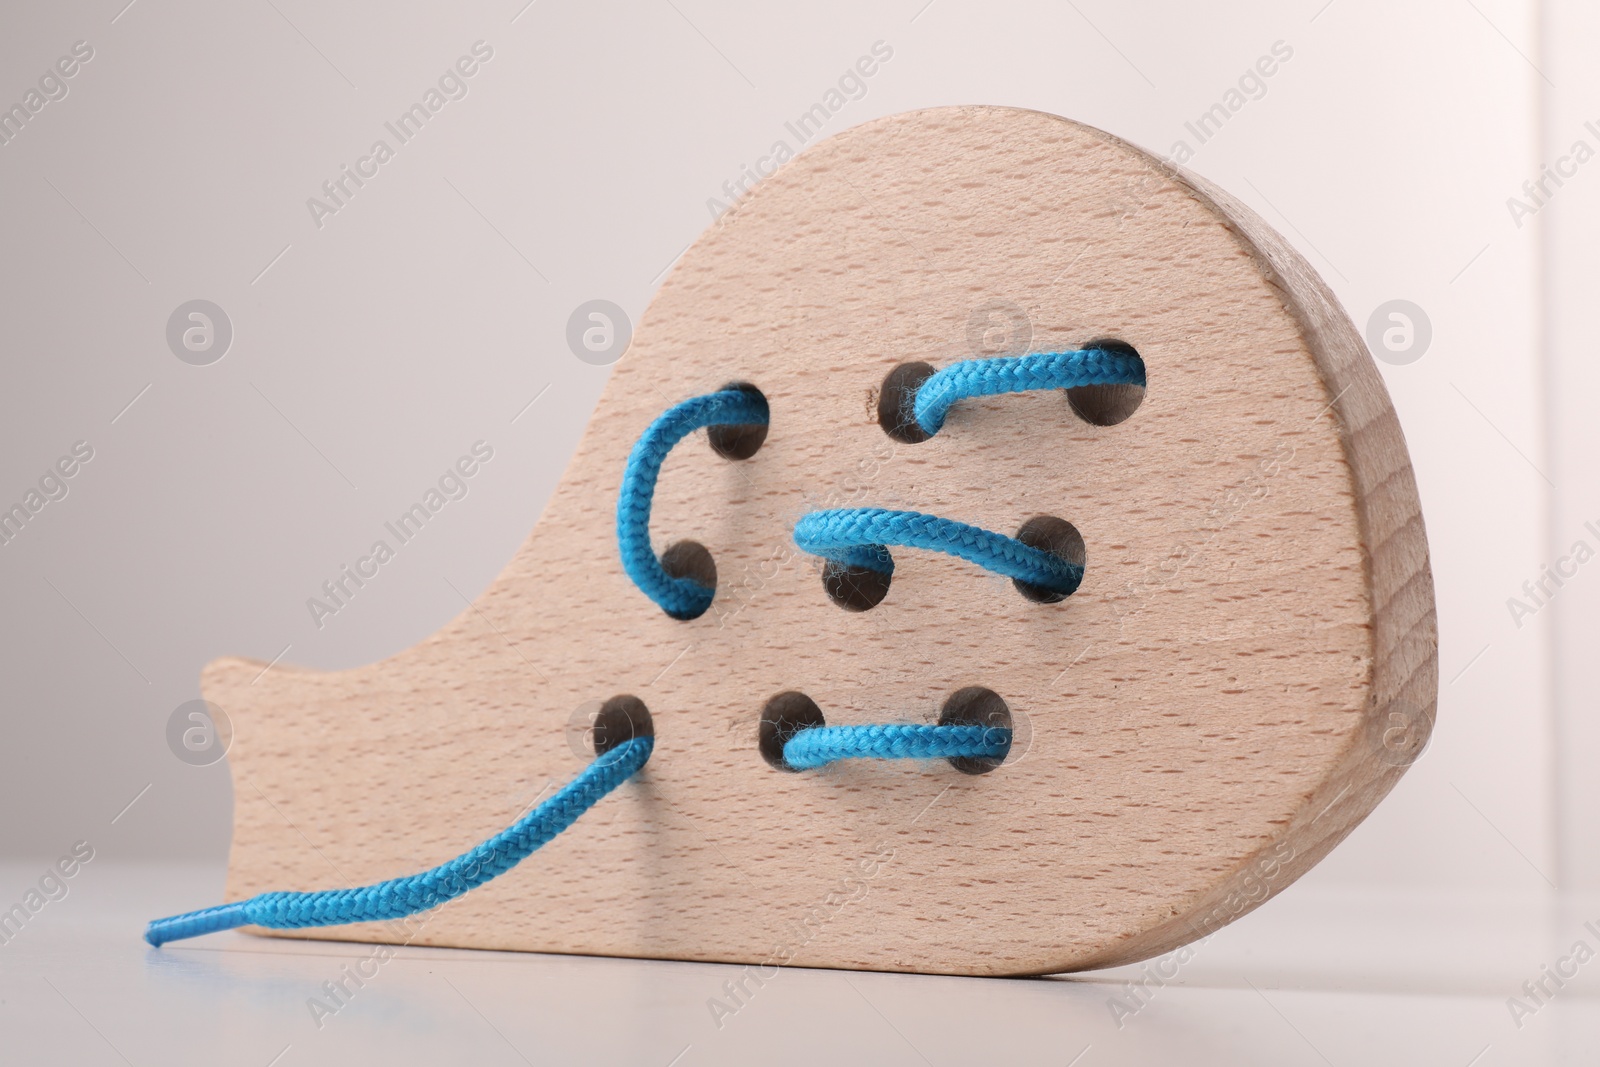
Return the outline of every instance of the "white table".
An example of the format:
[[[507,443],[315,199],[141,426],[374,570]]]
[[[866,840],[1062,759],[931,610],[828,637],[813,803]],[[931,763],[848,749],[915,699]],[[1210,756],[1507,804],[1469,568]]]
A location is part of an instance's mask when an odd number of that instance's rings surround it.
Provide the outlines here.
[[[1113,1064],[1446,1065],[1593,1063],[1600,1059],[1600,959],[1585,964],[1518,1025],[1506,1003],[1581,940],[1600,951],[1600,899],[1375,895],[1303,884],[1211,938],[1136,1010],[1123,984],[1141,969],[1025,981],[789,969],[756,988],[719,1028],[708,1006],[743,970],[718,965],[405,948],[368,980],[319,1024],[307,1002],[370,954],[374,946],[261,938],[230,932],[150,950],[139,937],[147,919],[221,901],[222,871],[211,866],[122,866],[101,858],[78,873],[66,898],[48,904],[0,950],[0,1059],[9,1064],[301,1067],[317,1064],[675,1064],[839,1065]],[[0,906],[9,906],[45,868],[44,861],[0,864]]]

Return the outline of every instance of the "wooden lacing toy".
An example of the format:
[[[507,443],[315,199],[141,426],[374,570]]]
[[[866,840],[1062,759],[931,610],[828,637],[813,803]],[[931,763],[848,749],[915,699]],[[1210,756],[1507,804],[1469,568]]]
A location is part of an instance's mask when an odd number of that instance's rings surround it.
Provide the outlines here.
[[[1102,132],[1038,112],[963,106],[869,122],[806,151],[755,190],[689,249],[646,313],[542,519],[499,579],[443,631],[387,661],[349,671],[315,673],[231,658],[208,666],[202,688],[234,721],[235,829],[226,905],[150,924],[153,944],[234,926],[306,937],[660,958],[972,974],[1034,974],[1124,964],[1172,950],[1246,913],[1309,869],[1370,811],[1427,743],[1437,692],[1435,603],[1414,479],[1391,403],[1357,332],[1311,268],[1251,211],[1207,183]],[[612,791],[574,833],[554,836]],[[574,722],[592,750],[567,744]],[[710,448],[683,440],[703,426]]]

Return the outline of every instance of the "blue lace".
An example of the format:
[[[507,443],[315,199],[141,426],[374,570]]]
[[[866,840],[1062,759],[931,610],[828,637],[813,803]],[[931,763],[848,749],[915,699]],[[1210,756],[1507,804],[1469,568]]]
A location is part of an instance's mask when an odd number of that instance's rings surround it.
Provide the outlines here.
[[[617,536],[623,568],[636,585],[671,617],[685,621],[702,615],[713,601],[715,590],[687,577],[670,576],[650,545],[649,524],[655,490],[663,461],[677,443],[697,429],[719,425],[767,425],[769,418],[767,402],[756,392],[739,389],[726,389],[682,402],[658,417],[638,440],[628,459],[617,503]]]
[[[640,770],[653,752],[653,737],[629,739],[598,757],[568,785],[507,828],[460,856],[427,871],[358,888],[305,892],[266,892],[241,901],[151,921],[144,937],[153,946],[247,925],[284,929],[397,919],[437,907],[510,870]],[[793,535],[800,548],[841,564],[892,575],[891,545],[945,551],[1001,574],[1057,593],[1072,594],[1082,580],[1083,568],[1009,537],[945,518],[913,512],[866,508],[815,511],[799,519]],[[651,547],[648,522],[662,462],[677,443],[697,429],[723,425],[766,425],[770,416],[766,400],[754,391],[730,388],[682,402],[655,419],[629,454],[617,505],[617,537],[624,571],[669,616],[688,621],[706,612],[716,591],[693,579],[669,574]],[[1145,384],[1143,364],[1135,356],[1094,349],[966,361],[934,373],[919,387],[912,406],[917,423],[929,437],[939,432],[951,407],[962,399],[1010,392],[1122,383]],[[845,759],[1005,759],[1013,739],[1009,728],[958,723],[819,726],[800,731],[783,745],[784,760],[794,769],[812,769]]]
[[[1083,577],[1083,567],[1013,538],[957,521],[916,512],[863,508],[816,511],[803,516],[795,526],[793,538],[800,549],[846,566],[892,575],[895,563],[886,546],[893,545],[941,551],[972,562],[991,571],[1067,596],[1076,591]]]
[[[293,928],[395,919],[428,910],[464,894],[512,868],[567,827],[646,764],[653,749],[653,737],[639,737],[622,742],[594,760],[573,781],[502,832],[452,860],[421,873],[358,888],[309,892],[266,892],[242,901],[153,921],[148,926],[144,937],[152,946],[246,925],[276,928]]]
[[[961,399],[1022,391],[1076,388],[1091,385],[1129,384],[1146,385],[1144,362],[1138,356],[1105,349],[1085,350],[961,361],[934,373],[917,388],[913,406],[914,417],[922,431],[932,437],[942,429],[948,410]]]
[[[817,511],[801,517],[793,535],[800,549],[850,567],[892,575],[894,564],[889,545],[944,551],[992,571],[1056,594],[1075,593],[1083,577],[1083,567],[1007,536],[944,517],[915,512],[864,508]],[[644,594],[675,619],[692,619],[704,613],[714,600],[715,590],[689,578],[669,576],[651,547],[648,523],[661,464],[672,447],[696,429],[717,425],[766,424],[770,418],[766,402],[751,391],[728,389],[683,401],[656,419],[636,443],[625,468],[617,509],[618,542],[624,570]],[[1146,384],[1144,364],[1138,356],[1103,348],[962,361],[931,374],[917,389],[911,404],[917,424],[930,436],[939,433],[952,406],[964,399],[1021,391],[1067,389],[1089,385]]]
[[[789,766],[798,770],[812,769],[837,761],[849,759],[942,759],[965,758],[1004,760],[1013,741],[1010,728],[969,724],[873,724],[860,726],[817,726],[799,731],[783,745],[783,758]]]

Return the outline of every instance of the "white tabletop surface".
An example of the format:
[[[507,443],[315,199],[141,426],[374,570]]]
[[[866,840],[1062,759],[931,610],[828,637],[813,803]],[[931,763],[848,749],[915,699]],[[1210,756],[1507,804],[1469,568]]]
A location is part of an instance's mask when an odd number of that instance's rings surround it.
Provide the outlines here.
[[[1124,985],[1140,968],[1045,979],[1002,980],[789,969],[768,980],[718,1025],[708,1005],[742,969],[704,964],[403,948],[334,1013],[317,1020],[307,1002],[373,946],[261,938],[230,932],[151,950],[139,937],[146,919],[220,901],[222,870],[196,866],[120,866],[101,861],[81,871],[64,899],[47,903],[0,951],[0,1062],[22,1064],[296,1067],[317,1064],[628,1064],[899,1065],[1048,1064],[1079,1067],[1139,1063],[1316,1065],[1435,1064],[1453,1067],[1600,1062],[1600,961],[1561,965],[1578,973],[1559,987],[1543,973],[1582,942],[1600,950],[1600,899],[1381,894],[1299,885],[1197,947],[1173,978],[1136,1004]],[[43,862],[0,864],[0,888],[17,899],[45,868]],[[1530,1000],[1521,985],[1542,979],[1551,995]],[[1513,1017],[1512,996],[1533,1010]]]

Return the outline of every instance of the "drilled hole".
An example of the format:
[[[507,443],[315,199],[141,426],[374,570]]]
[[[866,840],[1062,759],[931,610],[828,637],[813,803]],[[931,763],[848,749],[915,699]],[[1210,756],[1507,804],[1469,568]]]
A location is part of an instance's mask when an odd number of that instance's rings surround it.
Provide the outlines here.
[[[645,704],[637,697],[630,695],[618,695],[606,701],[595,716],[592,728],[593,746],[597,757],[625,742],[638,737],[654,737],[653,720]]]
[[[878,399],[878,421],[885,432],[893,439],[906,443],[919,443],[930,438],[917,424],[914,414],[914,403],[917,389],[936,372],[932,366],[924,362],[912,362],[899,365],[891,370],[882,383]]]
[[[859,612],[868,610],[880,603],[886,596],[891,583],[891,576],[874,570],[850,566],[829,560],[825,562],[822,575],[824,588],[829,598],[837,605],[849,611]]]
[[[1006,703],[998,694],[986,688],[974,686],[961,689],[949,697],[942,708],[939,720],[939,725],[971,724],[1009,731],[1012,727],[1012,716]],[[958,770],[968,774],[984,774],[1001,765],[1010,754],[1009,749],[1005,757],[951,757],[948,762]]]
[[[1056,556],[1080,567],[1086,566],[1086,549],[1084,539],[1071,522],[1052,516],[1042,515],[1028,519],[1017,532],[1016,538],[1023,543]],[[1013,585],[1025,598],[1038,603],[1057,603],[1067,598],[1068,594],[1048,589],[1038,585],[1013,579]]]
[[[786,691],[771,698],[763,708],[758,726],[758,745],[760,753],[769,765],[784,771],[795,771],[783,759],[783,749],[788,740],[804,729],[826,725],[822,710],[808,697],[799,691]]]
[[[717,585],[717,570],[711,553],[700,542],[685,540],[673,544],[664,551],[660,559],[662,569],[672,578],[688,578],[714,591]]]
[[[1145,397],[1145,386],[1133,384],[1107,384],[1080,386],[1066,390],[1068,401],[1074,413],[1086,422],[1099,426],[1110,426],[1123,422],[1137,410]],[[1140,358],[1136,348],[1118,339],[1102,338],[1084,344],[1083,349],[1099,349]]]
[[[708,427],[708,437],[712,448],[722,457],[733,460],[742,460],[750,458],[759,450],[767,437],[768,424],[719,424]],[[744,382],[734,382],[723,386],[723,390],[736,389],[751,393],[765,400],[764,394],[754,385]]]

